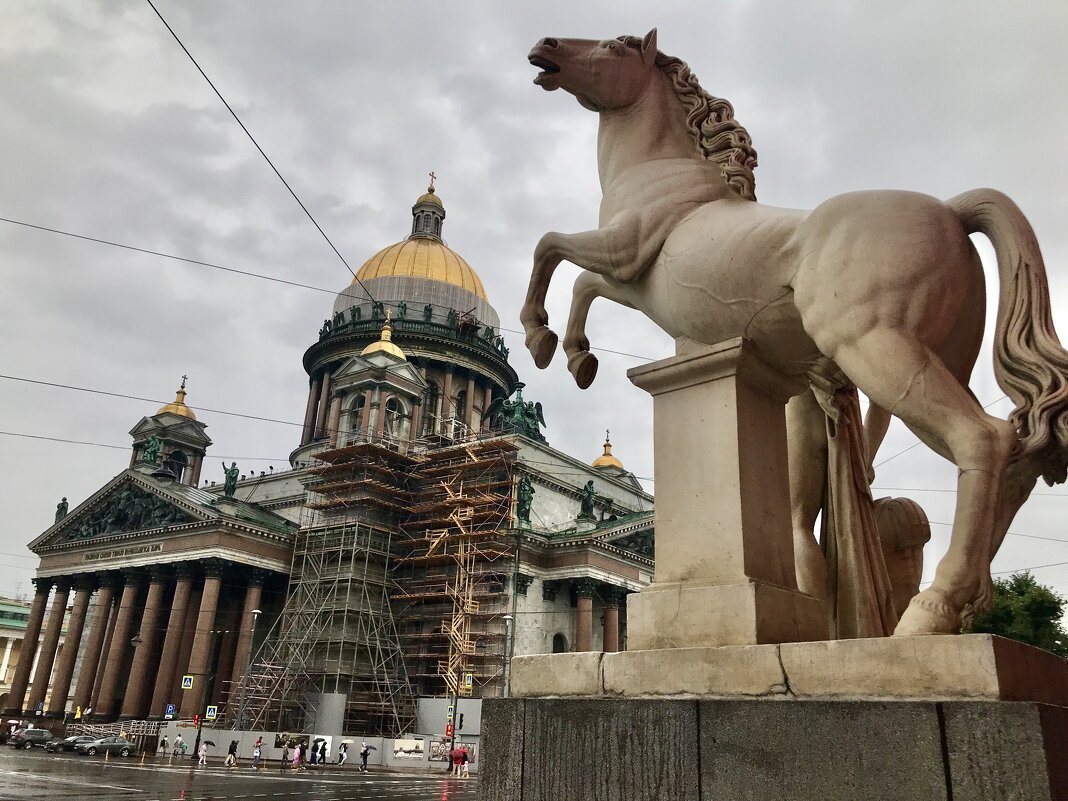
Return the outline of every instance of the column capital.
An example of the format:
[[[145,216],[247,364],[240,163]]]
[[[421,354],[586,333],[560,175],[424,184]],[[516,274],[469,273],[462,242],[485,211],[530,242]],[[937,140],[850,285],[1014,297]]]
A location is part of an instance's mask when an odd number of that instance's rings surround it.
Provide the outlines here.
[[[596,583],[593,579],[587,578],[580,578],[572,581],[572,586],[575,593],[578,598],[586,598],[593,599],[596,589]]]
[[[38,595],[48,595],[55,583],[54,579],[50,577],[35,577],[31,579],[31,581],[35,587],[35,593]]]
[[[526,596],[529,587],[535,577],[521,573],[517,573],[515,581],[515,587],[517,594]]]
[[[262,587],[270,576],[272,572],[262,568],[250,568],[245,571],[247,578],[247,585],[251,587],[253,586]]]
[[[80,592],[92,592],[98,587],[98,578],[96,574],[92,573],[82,573],[74,576],[74,580],[73,585],[76,590]]]
[[[196,562],[178,562],[174,567],[174,573],[177,581],[191,581],[199,575]]]
[[[543,580],[542,585],[542,598],[546,601],[556,601],[556,596],[561,586],[561,582],[557,580]]]
[[[612,585],[602,585],[599,589],[599,593],[606,607],[618,607],[625,597],[628,591],[625,588]]]
[[[170,565],[164,564],[156,564],[149,566],[148,571],[151,583],[166,583],[173,577],[174,572]]]
[[[205,578],[214,578],[221,579],[226,571],[228,564],[226,561],[216,558],[210,558],[201,560],[200,565]]]
[[[128,586],[137,585],[143,582],[147,572],[142,568],[128,568],[120,571],[122,577],[123,585]]]
[[[56,585],[57,593],[68,593],[74,584],[74,576],[62,576],[55,579]]]

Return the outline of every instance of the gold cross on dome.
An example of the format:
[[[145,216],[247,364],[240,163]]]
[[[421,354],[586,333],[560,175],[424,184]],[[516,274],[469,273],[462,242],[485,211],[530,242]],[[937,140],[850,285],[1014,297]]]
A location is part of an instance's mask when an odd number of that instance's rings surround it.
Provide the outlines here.
[[[184,389],[186,384],[187,379],[187,375],[182,375],[182,380],[181,389]]]
[[[437,177],[435,172],[431,171],[429,174],[430,179],[430,183],[428,191],[433,193],[435,189],[435,182]]]

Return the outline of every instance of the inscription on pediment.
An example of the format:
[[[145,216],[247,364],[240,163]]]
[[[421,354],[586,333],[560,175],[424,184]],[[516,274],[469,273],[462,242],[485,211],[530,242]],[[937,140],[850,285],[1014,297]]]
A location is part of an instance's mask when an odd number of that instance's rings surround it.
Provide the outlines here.
[[[61,541],[84,540],[106,535],[144,530],[194,521],[192,516],[160,497],[130,484],[120,490],[94,511],[72,522],[71,526],[65,533]]]

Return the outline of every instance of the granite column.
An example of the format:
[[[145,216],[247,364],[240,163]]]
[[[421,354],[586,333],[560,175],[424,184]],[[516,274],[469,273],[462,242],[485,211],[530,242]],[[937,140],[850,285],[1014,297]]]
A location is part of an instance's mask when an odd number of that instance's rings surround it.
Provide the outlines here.
[[[214,629],[224,564],[216,560],[208,560],[205,566],[205,578],[190,657],[186,674],[193,676],[193,690],[183,693],[180,709],[181,717],[191,718],[193,714],[200,712],[201,700],[205,696],[214,640]]]
[[[107,630],[114,598],[114,588],[110,580],[105,578],[96,594],[96,599],[90,632],[84,651],[78,682],[76,686],[73,702],[76,708],[80,707],[84,710],[90,704],[93,692],[93,688],[98,672],[103,644]]]
[[[177,570],[177,577],[161,657],[148,713],[150,717],[162,716],[170,699],[176,675],[177,662],[183,635],[183,627],[192,588],[194,573],[188,565],[180,565]]]
[[[69,578],[57,579],[56,592],[51,605],[37,666],[27,705],[28,709],[35,710],[45,699],[49,685],[61,634],[72,582]]]
[[[577,596],[576,613],[576,639],[575,650],[579,652],[592,651],[592,637],[593,617],[592,613],[594,586],[593,580],[587,579],[581,579],[575,582],[575,587]]]
[[[35,596],[32,604],[26,631],[22,641],[22,646],[9,694],[8,706],[14,715],[22,712],[30,675],[37,649],[49,595],[53,584],[52,579],[34,578]]]
[[[165,566],[154,566],[151,571],[151,577],[132,663],[121,707],[121,716],[125,718],[136,718],[145,716],[144,701],[146,680],[149,674],[150,662],[154,656],[159,635],[159,622],[164,594],[170,575]]]
[[[56,675],[50,700],[47,709],[48,713],[61,715],[65,712],[67,699],[80,646],[90,599],[95,587],[95,583],[90,576],[80,576],[75,581],[76,594],[64,642],[64,646],[56,670]]]
[[[142,575],[138,570],[124,571],[124,586],[106,660],[102,680],[94,709],[97,716],[107,717],[114,715],[120,680],[120,675],[128,648],[130,648],[130,633],[137,603]]]

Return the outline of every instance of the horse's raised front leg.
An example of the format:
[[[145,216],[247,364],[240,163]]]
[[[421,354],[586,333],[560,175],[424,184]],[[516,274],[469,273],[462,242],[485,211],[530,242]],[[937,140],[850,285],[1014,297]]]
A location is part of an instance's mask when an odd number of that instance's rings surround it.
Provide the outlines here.
[[[648,247],[639,247],[640,231],[638,215],[629,212],[619,216],[609,227],[574,234],[546,233],[539,242],[534,252],[534,264],[525,301],[520,316],[526,335],[525,343],[538,367],[545,368],[550,363],[558,341],[557,335],[548,328],[548,316],[544,306],[545,297],[553,274],[561,261],[569,261],[584,269],[603,275],[632,277]]]
[[[630,302],[624,298],[619,290],[600,276],[589,272],[582,272],[576,280],[573,287],[572,303],[563,342],[563,349],[568,358],[568,368],[581,389],[589,388],[596,376],[598,365],[598,359],[590,353],[590,344],[585,332],[589,308],[595,298],[602,297],[633,309]]]

